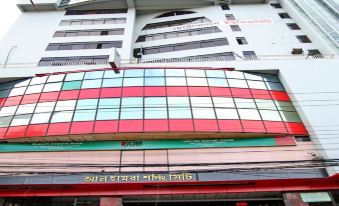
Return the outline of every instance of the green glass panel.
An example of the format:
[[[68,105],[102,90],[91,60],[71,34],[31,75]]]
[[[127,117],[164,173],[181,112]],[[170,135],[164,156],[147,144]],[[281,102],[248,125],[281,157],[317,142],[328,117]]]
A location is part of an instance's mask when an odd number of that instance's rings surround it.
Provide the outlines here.
[[[75,90],[80,89],[81,85],[81,81],[72,81],[68,82],[64,82],[62,89],[63,90]]]

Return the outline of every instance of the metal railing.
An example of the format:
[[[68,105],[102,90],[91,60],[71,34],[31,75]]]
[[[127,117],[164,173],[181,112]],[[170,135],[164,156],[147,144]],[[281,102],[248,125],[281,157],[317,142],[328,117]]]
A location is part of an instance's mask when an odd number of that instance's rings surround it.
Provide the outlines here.
[[[128,59],[121,59],[120,63],[123,64],[138,64],[161,63],[169,63],[192,62],[204,62],[227,61],[251,61],[274,60],[300,60],[304,59],[308,60],[313,59],[331,59],[338,58],[339,56],[334,54],[326,54],[328,55],[320,54],[315,54],[311,55],[263,55],[259,56],[253,55],[244,56],[244,57],[236,55],[234,56],[227,56],[205,57],[191,57],[173,58],[163,59],[165,58],[153,59],[142,59],[138,58]]]

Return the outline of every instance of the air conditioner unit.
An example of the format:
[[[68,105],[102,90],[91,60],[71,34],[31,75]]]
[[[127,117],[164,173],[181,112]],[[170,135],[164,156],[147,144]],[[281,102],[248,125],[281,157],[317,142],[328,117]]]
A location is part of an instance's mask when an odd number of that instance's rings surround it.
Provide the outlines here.
[[[290,53],[295,54],[303,54],[303,49],[301,48],[293,48],[292,52]]]
[[[118,53],[116,48],[112,48],[110,51],[109,57],[108,61],[112,68],[119,68],[120,66],[120,59],[121,61],[120,57],[119,53]]]

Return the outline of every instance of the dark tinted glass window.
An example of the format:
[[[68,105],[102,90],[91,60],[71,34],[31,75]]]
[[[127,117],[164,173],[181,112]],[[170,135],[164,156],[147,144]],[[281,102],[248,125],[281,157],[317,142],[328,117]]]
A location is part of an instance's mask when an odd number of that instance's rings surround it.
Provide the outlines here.
[[[289,23],[286,25],[290,28],[288,29],[295,30],[300,30],[300,27],[295,23]]]
[[[287,18],[291,18],[288,13],[279,13],[278,15],[283,19]]]
[[[311,40],[305,35],[300,35],[296,36],[299,41],[299,42],[304,43],[311,43]]]

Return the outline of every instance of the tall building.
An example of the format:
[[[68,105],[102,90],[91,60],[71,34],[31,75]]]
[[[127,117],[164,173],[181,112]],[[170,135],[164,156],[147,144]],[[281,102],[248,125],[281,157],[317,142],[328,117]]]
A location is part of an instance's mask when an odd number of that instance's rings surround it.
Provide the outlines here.
[[[332,0],[227,0],[20,0],[17,4],[22,13],[11,29],[0,42],[0,206],[149,206],[185,205],[268,206],[316,206],[339,205],[339,116],[338,3]]]

